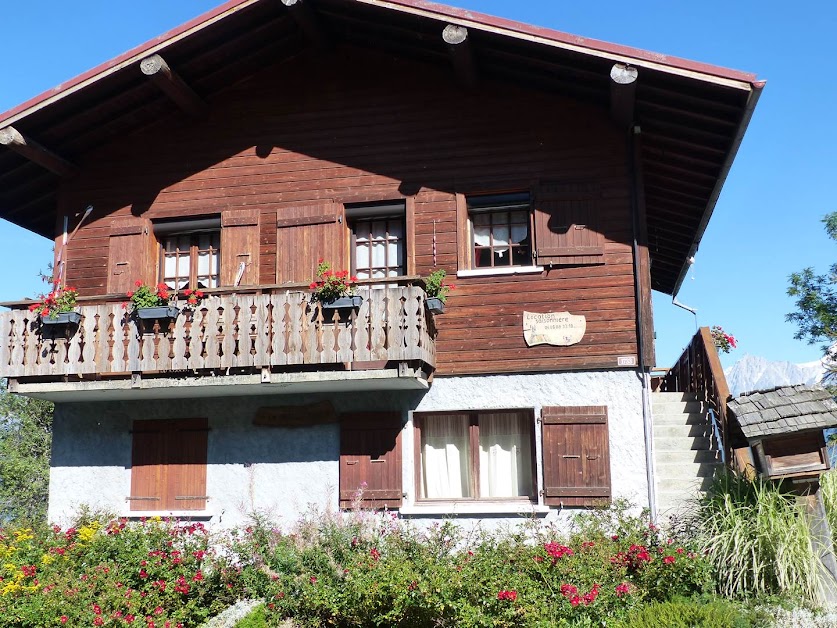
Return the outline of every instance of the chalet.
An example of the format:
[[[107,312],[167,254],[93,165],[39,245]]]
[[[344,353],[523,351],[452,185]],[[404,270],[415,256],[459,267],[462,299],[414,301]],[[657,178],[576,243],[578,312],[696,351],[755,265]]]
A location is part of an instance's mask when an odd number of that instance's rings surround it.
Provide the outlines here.
[[[230,0],[216,9],[0,115],[0,217],[55,241],[56,276],[79,291],[78,322],[53,326],[19,302],[0,314],[0,374],[15,392],[56,402],[48,517],[64,522],[83,504],[128,516],[171,513],[233,526],[256,509],[290,520],[307,508],[387,507],[410,517],[564,517],[575,509],[622,497],[655,510],[669,489],[661,477],[682,459],[654,457],[665,441],[653,424],[651,372],[655,359],[651,290],[676,295],[709,220],[764,84],[752,75],[416,0]],[[718,357],[703,330],[670,378],[668,390],[695,391],[722,421],[725,396],[712,387]],[[360,305],[334,310],[311,298],[319,259],[358,277]],[[137,282],[166,285],[175,296],[173,313],[143,322],[122,305]],[[440,268],[455,285],[442,315],[428,311],[425,278]],[[184,291],[202,288],[208,298],[188,305]],[[686,461],[702,462],[685,444]]]

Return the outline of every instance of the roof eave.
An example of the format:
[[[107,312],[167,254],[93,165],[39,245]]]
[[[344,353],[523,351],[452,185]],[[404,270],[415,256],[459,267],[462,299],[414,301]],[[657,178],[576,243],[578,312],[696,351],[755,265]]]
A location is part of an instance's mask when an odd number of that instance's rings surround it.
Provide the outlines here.
[[[697,229],[696,234],[674,286],[671,295],[676,297],[688,272],[689,262],[697,253],[700,243],[716,205],[725,182],[736,157],[742,141],[751,120],[755,108],[765,85],[767,81],[757,81],[752,84],[752,89],[730,150],[728,153],[722,169]]]

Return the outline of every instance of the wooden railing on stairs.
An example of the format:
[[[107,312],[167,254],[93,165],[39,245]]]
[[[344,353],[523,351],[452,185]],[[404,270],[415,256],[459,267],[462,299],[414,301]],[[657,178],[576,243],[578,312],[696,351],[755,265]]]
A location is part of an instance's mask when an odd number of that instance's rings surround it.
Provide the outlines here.
[[[701,327],[692,339],[676,363],[668,372],[662,380],[661,389],[667,392],[697,393],[699,400],[704,402],[713,411],[720,427],[724,460],[730,461],[730,433],[727,415],[727,402],[730,397],[730,392],[709,327]]]

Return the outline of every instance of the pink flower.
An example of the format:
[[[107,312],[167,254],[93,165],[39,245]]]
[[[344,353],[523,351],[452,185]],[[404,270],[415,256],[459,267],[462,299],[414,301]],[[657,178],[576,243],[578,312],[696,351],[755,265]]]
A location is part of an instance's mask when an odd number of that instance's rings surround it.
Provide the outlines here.
[[[62,615],[59,619],[62,624],[67,623],[68,619],[68,616],[64,615]]]
[[[615,589],[617,597],[621,597],[625,595],[629,595],[631,591],[631,585],[626,582],[622,582],[621,584],[617,585]]]
[[[672,555],[671,555],[664,557],[663,562],[665,564],[671,564],[675,562],[676,561],[676,557]]]

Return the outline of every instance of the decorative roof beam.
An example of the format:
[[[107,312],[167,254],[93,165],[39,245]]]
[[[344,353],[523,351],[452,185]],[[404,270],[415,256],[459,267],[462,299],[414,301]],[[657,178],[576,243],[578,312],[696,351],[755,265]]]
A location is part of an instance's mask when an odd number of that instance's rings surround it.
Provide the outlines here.
[[[150,77],[157,87],[163,92],[182,110],[188,114],[195,116],[201,115],[207,110],[207,105],[176,72],[174,72],[160,55],[156,54],[145,58],[140,61],[140,68],[143,74]]]
[[[476,83],[477,74],[473,57],[473,53],[468,36],[468,31],[465,27],[452,24],[448,24],[443,30],[442,37],[448,47],[454,68],[460,80],[468,87],[473,87]]]
[[[321,22],[315,10],[310,3],[303,0],[281,0],[282,4],[287,7],[291,15],[307,38],[319,48],[323,50],[328,50],[331,46],[331,42],[326,31]]]
[[[0,144],[7,147],[30,161],[35,163],[61,177],[70,177],[79,170],[75,165],[46,148],[20,132],[11,125],[0,129]]]
[[[627,130],[634,122],[635,97],[638,72],[637,68],[621,63],[617,63],[612,66],[610,73],[610,110],[612,119],[621,127]]]

